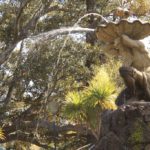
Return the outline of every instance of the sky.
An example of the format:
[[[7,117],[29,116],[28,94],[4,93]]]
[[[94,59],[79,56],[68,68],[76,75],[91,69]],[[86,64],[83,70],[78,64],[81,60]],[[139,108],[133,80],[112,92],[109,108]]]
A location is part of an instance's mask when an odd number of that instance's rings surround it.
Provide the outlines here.
[[[150,36],[147,37],[143,39],[139,41],[142,41],[143,42],[147,50],[150,52]]]

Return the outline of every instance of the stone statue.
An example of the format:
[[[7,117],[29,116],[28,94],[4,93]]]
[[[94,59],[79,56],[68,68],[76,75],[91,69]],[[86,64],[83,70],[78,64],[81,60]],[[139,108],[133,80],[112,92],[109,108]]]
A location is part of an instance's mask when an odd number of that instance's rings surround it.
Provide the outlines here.
[[[123,65],[119,70],[121,77],[122,77],[127,88],[122,92],[120,94],[116,103],[121,106],[124,102],[124,100],[143,100],[150,101],[150,54],[146,49],[144,45],[139,39],[141,39],[149,35],[150,35],[150,24],[148,23],[141,23],[140,21],[128,22],[127,20],[123,20],[118,23],[110,23],[104,26],[101,26],[97,28],[96,34],[99,40],[103,41],[105,44],[104,51],[111,55],[119,56],[121,57],[123,61]]]

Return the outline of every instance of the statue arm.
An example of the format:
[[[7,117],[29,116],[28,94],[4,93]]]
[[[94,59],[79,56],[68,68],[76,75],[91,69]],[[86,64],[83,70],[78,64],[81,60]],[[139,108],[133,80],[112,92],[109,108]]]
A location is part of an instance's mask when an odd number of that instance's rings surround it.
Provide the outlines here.
[[[135,40],[134,40],[130,38],[126,35],[122,35],[121,40],[122,44],[127,47],[132,48],[136,48],[142,51],[145,51],[145,47],[143,43],[141,41]]]
[[[106,43],[108,44],[106,44],[101,48],[105,51],[103,52],[106,52],[106,54],[116,56],[118,55],[118,51],[115,47],[114,44]]]

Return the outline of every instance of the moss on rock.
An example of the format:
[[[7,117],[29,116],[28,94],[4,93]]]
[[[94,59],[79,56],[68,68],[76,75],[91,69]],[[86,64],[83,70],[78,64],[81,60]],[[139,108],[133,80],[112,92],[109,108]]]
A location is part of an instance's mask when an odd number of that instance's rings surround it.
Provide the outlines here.
[[[129,136],[128,141],[129,145],[134,145],[133,150],[141,150],[141,145],[144,139],[143,137],[144,133],[144,125],[142,121],[141,120],[137,120],[134,124],[133,129],[133,133],[132,131],[130,138]]]

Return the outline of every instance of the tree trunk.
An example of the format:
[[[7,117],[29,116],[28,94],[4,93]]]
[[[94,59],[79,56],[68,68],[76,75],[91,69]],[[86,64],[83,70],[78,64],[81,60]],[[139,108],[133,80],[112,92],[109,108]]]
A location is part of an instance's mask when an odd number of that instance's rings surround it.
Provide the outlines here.
[[[96,12],[96,1],[94,0],[86,0],[86,3],[87,13],[92,13]],[[94,33],[90,32],[92,33],[87,33],[86,36],[86,42],[92,45],[93,46],[95,42],[96,38],[95,33]],[[91,28],[96,28],[97,24],[97,21],[94,20],[94,16],[92,14],[89,18],[88,23],[88,27]]]

